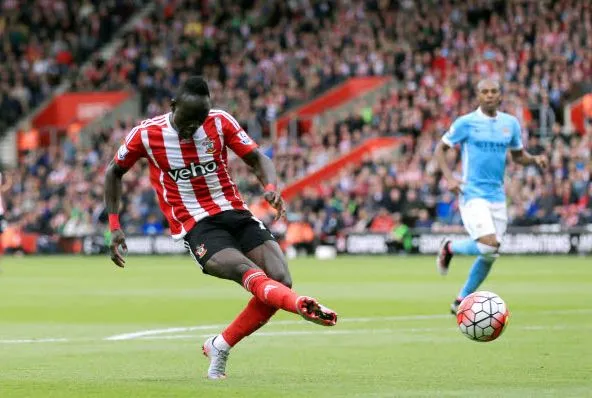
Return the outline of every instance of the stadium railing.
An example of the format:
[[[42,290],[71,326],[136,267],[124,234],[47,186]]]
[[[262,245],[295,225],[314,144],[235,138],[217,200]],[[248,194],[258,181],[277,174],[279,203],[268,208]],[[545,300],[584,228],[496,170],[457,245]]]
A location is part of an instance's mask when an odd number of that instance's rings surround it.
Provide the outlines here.
[[[436,232],[424,229],[411,229],[400,235],[368,232],[343,234],[336,237],[334,247],[339,254],[383,255],[436,254],[443,238],[458,238],[467,236],[457,228],[451,232]],[[556,226],[510,227],[501,247],[501,253],[510,254],[543,254],[548,255],[557,254],[588,255],[592,254],[592,225],[566,229]],[[7,243],[8,252],[19,252],[27,254],[67,254],[104,255],[108,254],[109,233],[86,236],[57,238],[38,234],[22,234],[19,238]],[[126,237],[129,255],[176,254],[185,254],[186,250],[182,241],[176,242],[167,235],[131,235]],[[312,242],[313,247],[320,246],[318,242]]]

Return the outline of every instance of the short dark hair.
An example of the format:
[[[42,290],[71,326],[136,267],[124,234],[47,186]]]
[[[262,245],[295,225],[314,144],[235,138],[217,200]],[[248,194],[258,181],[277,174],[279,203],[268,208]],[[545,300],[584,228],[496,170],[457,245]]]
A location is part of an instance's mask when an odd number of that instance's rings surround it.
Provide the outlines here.
[[[482,86],[483,85],[487,83],[492,83],[496,85],[497,85],[498,90],[501,92],[502,89],[500,81],[496,79],[490,78],[484,78],[479,81],[477,85],[477,91],[480,91]]]
[[[210,93],[208,85],[205,79],[201,76],[191,76],[185,81],[179,89],[177,95],[178,97],[184,94],[190,95],[203,96],[210,96]]]

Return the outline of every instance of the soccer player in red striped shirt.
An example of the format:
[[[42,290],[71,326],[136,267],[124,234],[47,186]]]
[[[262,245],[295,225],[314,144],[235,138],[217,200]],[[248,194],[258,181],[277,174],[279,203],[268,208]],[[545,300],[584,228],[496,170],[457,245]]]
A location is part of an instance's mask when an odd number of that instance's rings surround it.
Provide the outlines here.
[[[250,213],[230,176],[227,163],[227,149],[232,150],[250,166],[264,188],[264,198],[276,209],[278,218],[285,214],[284,203],[277,188],[277,176],[273,162],[260,151],[255,143],[232,116],[223,110],[212,109],[208,85],[203,78],[196,76],[187,79],[171,103],[172,112],[145,121],[131,130],[107,169],[105,180],[105,200],[112,232],[111,259],[118,267],[124,267],[125,262],[121,250],[126,250],[125,236],[120,226],[118,217],[122,187],[122,176],[141,158],[148,158],[151,183],[157,195],[160,207],[168,221],[173,238],[183,240],[190,253],[206,274],[237,282],[254,295],[246,307],[222,333],[205,341],[202,348],[204,354],[211,360],[207,375],[211,379],[224,378],[229,349],[262,326],[280,309],[301,315],[304,319],[325,326],[336,325],[337,314],[319,303],[313,298],[296,294],[291,288],[292,281],[284,255],[274,237],[262,223]]]

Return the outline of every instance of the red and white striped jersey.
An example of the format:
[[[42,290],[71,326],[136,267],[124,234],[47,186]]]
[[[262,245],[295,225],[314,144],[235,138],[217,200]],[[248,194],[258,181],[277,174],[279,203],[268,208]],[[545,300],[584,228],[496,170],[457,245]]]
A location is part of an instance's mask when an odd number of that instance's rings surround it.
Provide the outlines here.
[[[233,117],[225,111],[212,109],[203,124],[190,139],[181,139],[170,123],[170,113],[146,120],[132,129],[114,157],[115,163],[126,170],[132,167],[137,160],[143,157],[148,159],[151,184],[156,192],[161,210],[168,220],[173,239],[180,239],[200,220],[227,210],[248,210],[230,176],[227,164],[227,147],[241,157],[256,149],[257,145],[247,134]]]

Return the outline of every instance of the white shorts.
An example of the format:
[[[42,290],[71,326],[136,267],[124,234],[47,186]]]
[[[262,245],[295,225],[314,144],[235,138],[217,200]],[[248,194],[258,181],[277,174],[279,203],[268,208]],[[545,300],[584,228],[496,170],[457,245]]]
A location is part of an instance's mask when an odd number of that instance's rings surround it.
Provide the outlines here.
[[[470,200],[465,203],[460,205],[460,213],[464,225],[471,238],[475,240],[487,235],[495,234],[500,244],[506,231],[508,221],[506,204],[503,202],[497,202],[493,203],[481,198],[476,198]]]

